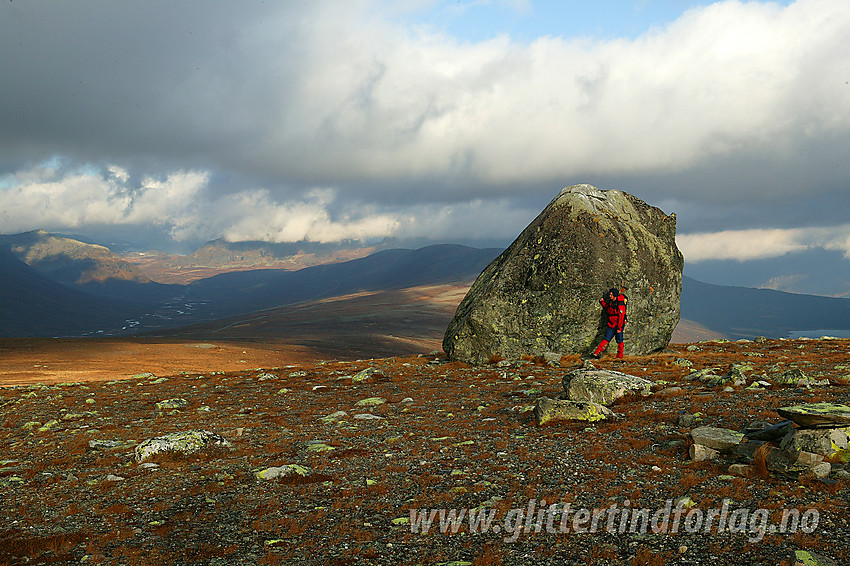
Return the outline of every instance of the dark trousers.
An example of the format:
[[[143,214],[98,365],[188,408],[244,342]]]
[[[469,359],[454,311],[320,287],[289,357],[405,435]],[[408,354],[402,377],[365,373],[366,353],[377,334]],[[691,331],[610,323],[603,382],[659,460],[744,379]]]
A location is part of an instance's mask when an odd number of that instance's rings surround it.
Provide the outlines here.
[[[605,333],[605,340],[609,342],[616,336],[616,340],[619,344],[624,342],[624,336],[623,332],[616,332],[616,329],[607,326]]]

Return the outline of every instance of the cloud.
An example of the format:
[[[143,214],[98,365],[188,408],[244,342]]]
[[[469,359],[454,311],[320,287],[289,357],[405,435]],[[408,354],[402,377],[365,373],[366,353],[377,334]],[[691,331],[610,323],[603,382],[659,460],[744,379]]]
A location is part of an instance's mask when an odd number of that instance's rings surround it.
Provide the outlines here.
[[[537,212],[520,206],[509,199],[409,206],[346,203],[339,207],[339,191],[331,188],[313,188],[286,200],[277,199],[268,189],[251,189],[217,195],[210,188],[210,173],[203,171],[177,171],[160,178],[144,177],[135,183],[128,171],[114,164],[102,169],[66,170],[55,164],[47,163],[0,180],[0,222],[5,232],[17,232],[40,228],[57,231],[74,230],[86,225],[140,226],[161,225],[174,241],[205,240],[221,237],[231,241],[300,242],[376,241],[386,238],[440,240],[448,233],[459,239],[499,239],[506,229],[512,232],[521,230]]]
[[[208,173],[195,171],[180,171],[172,173],[161,179],[146,177],[137,185],[130,184],[129,172],[118,166],[111,166],[104,172],[89,168],[66,171],[54,164],[47,163],[18,173],[0,178],[0,223],[6,233],[42,228],[49,229],[77,229],[86,225],[129,225],[154,224],[177,230],[187,221],[187,212],[208,182]]]
[[[727,1],[690,11],[667,28],[654,30],[634,40],[592,40],[548,37],[520,44],[505,36],[473,44],[395,23],[396,9],[381,3],[318,3],[306,10],[287,3],[267,12],[230,13],[225,7],[186,3],[177,15],[198,17],[196,25],[170,23],[163,31],[165,48],[174,47],[170,57],[135,29],[137,18],[153,19],[163,5],[138,5],[123,13],[104,12],[116,19],[108,32],[89,29],[96,39],[116,39],[118,66],[104,53],[95,54],[110,70],[121,70],[123,83],[92,74],[90,61],[77,58],[89,33],[52,39],[71,69],[55,76],[62,103],[36,109],[45,116],[32,116],[45,130],[47,121],[98,131],[103,126],[79,122],[96,115],[135,136],[117,142],[127,152],[141,142],[149,152],[167,134],[162,151],[226,153],[224,161],[244,170],[306,179],[313,183],[429,175],[464,175],[490,182],[561,178],[579,171],[587,173],[679,170],[703,158],[757,148],[774,156],[790,150],[796,137],[850,129],[850,101],[845,70],[850,62],[850,14],[842,0],[800,0],[785,8],[773,3]],[[45,79],[37,65],[11,66],[9,79]],[[9,115],[28,105],[23,87],[6,107]],[[139,73],[132,77],[121,61]],[[75,84],[81,74],[90,84]]]
[[[681,234],[677,236],[677,243],[687,262],[696,263],[708,260],[732,260],[743,261],[776,257],[815,248],[837,251],[842,251],[845,257],[850,259],[850,224],[829,227],[816,227],[792,229],[766,229],[732,230],[708,233]]]
[[[331,218],[328,208],[335,198],[335,190],[310,190],[303,201],[279,203],[273,200],[268,191],[264,190],[246,192],[226,197],[212,206],[219,211],[219,219],[225,214],[230,214],[229,225],[224,228],[224,237],[230,241],[242,241],[255,240],[275,242],[288,242],[309,241],[326,243],[344,240],[356,240],[365,241],[392,236],[398,232],[400,223],[393,215],[378,213],[369,207],[354,211],[350,206],[341,218]]]
[[[197,1],[121,3],[93,0],[84,11],[70,3],[7,2],[0,9],[0,74],[3,78],[0,112],[0,199],[3,228],[155,223],[177,240],[226,234],[229,238],[313,239],[398,237],[407,234],[452,240],[460,234],[513,236],[534,214],[530,201],[543,205],[564,185],[583,182],[634,192],[649,202],[676,200],[697,217],[713,201],[762,214],[781,199],[786,210],[819,218],[825,211],[804,204],[846,193],[850,164],[845,154],[850,142],[850,13],[844,0],[798,0],[789,4],[728,0],[690,10],[672,23],[627,40],[547,36],[525,41],[504,34],[472,42],[416,23],[410,16],[435,3],[421,0],[400,3],[371,0],[227,4]],[[799,241],[785,233],[750,233],[765,253],[791,253]],[[58,155],[72,165],[50,176],[38,164]],[[527,9],[526,1],[501,3],[519,10]],[[734,223],[737,212],[723,212],[726,226]],[[707,226],[680,216],[680,225]],[[734,257],[747,257],[746,245]]]

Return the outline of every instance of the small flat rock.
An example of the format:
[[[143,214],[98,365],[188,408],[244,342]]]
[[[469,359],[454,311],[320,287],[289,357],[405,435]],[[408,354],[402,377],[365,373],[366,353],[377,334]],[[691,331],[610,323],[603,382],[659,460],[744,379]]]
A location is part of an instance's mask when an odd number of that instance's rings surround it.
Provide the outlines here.
[[[793,556],[793,566],[838,566],[838,563],[829,558],[807,550],[795,550]]]
[[[542,397],[537,400],[533,410],[535,419],[538,425],[551,421],[566,420],[579,420],[592,422],[602,420],[613,416],[613,412],[605,406],[592,402],[569,400],[555,400]]]
[[[90,449],[106,451],[130,447],[134,445],[134,443],[114,440],[90,440],[88,444]]]
[[[277,467],[271,467],[255,473],[255,478],[262,480],[271,480],[290,477],[306,477],[310,474],[310,470],[301,466],[294,464],[290,464]]]
[[[692,460],[697,462],[701,461],[714,460],[720,455],[719,451],[707,447],[699,444],[692,444],[689,449],[689,454]]]
[[[789,433],[794,430],[793,421],[787,420],[771,425],[767,426],[759,430],[754,430],[745,432],[745,436],[751,440],[756,440],[769,441],[784,437]]]
[[[325,423],[333,423],[338,421],[347,417],[349,415],[344,411],[340,410],[320,418]]]
[[[812,403],[776,409],[779,415],[794,422],[801,427],[816,428],[837,428],[846,426],[850,426],[850,406],[827,403]]]
[[[385,420],[385,418],[383,417],[368,413],[355,414],[354,419],[361,420]]]
[[[388,401],[384,398],[380,397],[372,397],[361,400],[356,403],[356,406],[361,407],[366,407],[377,406],[385,403]]]
[[[620,372],[609,370],[581,368],[567,373],[563,379],[564,390],[570,400],[596,403],[607,406],[629,393],[649,394],[652,382],[643,378]]]
[[[692,430],[691,435],[695,443],[722,452],[728,452],[733,450],[744,438],[744,434],[728,429],[715,427],[703,426]]]
[[[810,468],[812,473],[815,477],[820,479],[824,479],[828,477],[831,471],[831,464],[828,462],[822,462],[817,464]]]
[[[190,403],[185,399],[175,398],[161,401],[156,404],[157,410],[172,409],[181,409],[187,407]]]
[[[795,465],[804,467],[808,468],[812,468],[817,465],[821,463],[824,459],[824,455],[809,452],[801,451],[798,455]]]

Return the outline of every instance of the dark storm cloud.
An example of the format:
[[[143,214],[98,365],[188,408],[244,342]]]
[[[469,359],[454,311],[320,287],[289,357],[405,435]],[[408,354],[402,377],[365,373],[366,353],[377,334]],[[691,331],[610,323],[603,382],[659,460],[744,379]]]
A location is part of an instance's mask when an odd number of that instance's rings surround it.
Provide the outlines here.
[[[812,202],[844,203],[850,168],[845,157],[850,137],[850,18],[843,0],[803,0],[790,4],[723,2],[690,11],[668,26],[629,40],[546,37],[521,43],[504,36],[472,43],[394,21],[395,4],[363,0],[355,2],[11,2],[0,6],[0,122],[0,217],[4,230],[154,223],[176,240],[215,237],[285,240],[401,237],[442,239],[512,237],[565,185],[583,182],[629,191],[680,216],[680,231],[706,233],[765,228],[833,227],[840,236],[844,222],[836,207],[817,208]],[[841,239],[815,230],[824,247]]]

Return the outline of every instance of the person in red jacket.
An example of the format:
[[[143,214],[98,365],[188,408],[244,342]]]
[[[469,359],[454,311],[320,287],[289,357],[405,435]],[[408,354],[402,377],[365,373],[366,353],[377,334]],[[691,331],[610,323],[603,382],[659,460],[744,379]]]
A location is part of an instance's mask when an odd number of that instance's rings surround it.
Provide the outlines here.
[[[623,332],[626,318],[626,297],[616,288],[611,288],[608,293],[607,297],[600,298],[600,303],[607,314],[607,326],[604,338],[593,353],[594,357],[599,358],[609,343],[611,339],[615,337],[618,344],[617,353],[617,358],[623,358],[624,344],[624,336]]]

